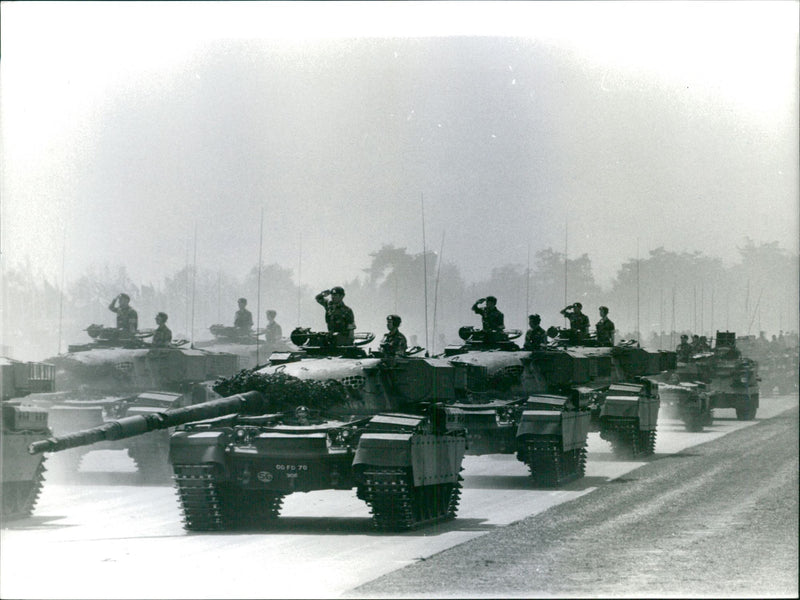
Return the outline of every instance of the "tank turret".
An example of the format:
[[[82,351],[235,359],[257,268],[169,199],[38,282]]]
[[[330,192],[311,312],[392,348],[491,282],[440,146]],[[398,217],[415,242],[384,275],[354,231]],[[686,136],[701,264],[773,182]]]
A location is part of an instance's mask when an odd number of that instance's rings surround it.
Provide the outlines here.
[[[30,449],[37,453],[130,438],[177,427],[170,437],[170,459],[186,528],[195,531],[217,530],[241,527],[262,527],[277,518],[285,495],[323,489],[356,489],[357,495],[370,506],[374,525],[381,530],[403,530],[455,517],[460,493],[460,472],[466,444],[462,412],[448,406],[461,386],[457,368],[442,359],[369,355],[359,346],[314,345],[325,337],[310,334],[298,352],[274,353],[268,365],[219,380],[214,390],[227,397],[182,408],[116,419],[90,430],[43,441]]]

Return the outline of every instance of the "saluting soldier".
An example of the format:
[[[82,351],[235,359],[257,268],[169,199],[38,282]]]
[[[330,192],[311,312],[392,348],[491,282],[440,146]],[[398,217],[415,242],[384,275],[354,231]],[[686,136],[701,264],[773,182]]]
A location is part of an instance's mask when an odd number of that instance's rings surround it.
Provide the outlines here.
[[[136,333],[138,329],[138,313],[129,305],[130,297],[125,293],[121,293],[112,300],[108,308],[112,311],[116,313],[116,327],[128,335],[132,335]],[[119,306],[116,305],[119,301]]]
[[[493,296],[488,296],[485,298],[480,298],[473,304],[472,309],[475,313],[481,315],[482,319],[482,327],[485,332],[495,332],[504,330],[504,315],[497,307],[497,299]],[[482,303],[485,303],[484,307],[478,306]]]
[[[342,287],[337,286],[328,290],[324,290],[315,296],[315,300],[325,308],[325,318],[329,333],[335,334],[335,340],[337,344],[344,345],[353,345],[355,327],[353,311],[343,303],[343,299],[345,292]],[[330,295],[330,300],[326,299]]]
[[[570,321],[570,329],[577,338],[581,339],[587,336],[590,325],[588,316],[582,313],[582,304],[579,302],[575,302],[561,310],[560,313]]]

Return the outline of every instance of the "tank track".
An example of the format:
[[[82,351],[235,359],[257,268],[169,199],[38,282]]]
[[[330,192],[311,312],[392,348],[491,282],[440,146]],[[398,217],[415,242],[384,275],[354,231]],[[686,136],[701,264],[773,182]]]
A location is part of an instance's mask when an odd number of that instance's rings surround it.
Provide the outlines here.
[[[602,425],[601,438],[610,442],[613,454],[618,458],[629,459],[652,455],[655,451],[656,435],[656,430],[640,430],[636,421],[620,420],[611,420]]]
[[[363,472],[363,482],[358,488],[357,495],[370,506],[374,525],[380,531],[400,531],[455,518],[460,498],[462,477],[455,483],[438,484],[415,487],[409,469],[402,467],[368,467]]]
[[[190,531],[215,531],[246,527],[262,527],[279,516],[284,495],[264,490],[247,490],[234,487],[227,482],[219,480],[219,466],[212,464],[200,465],[174,465],[174,477],[184,517],[184,528]]]
[[[557,487],[574,480],[584,477],[586,465],[587,451],[585,447],[566,451],[561,450],[561,438],[553,436],[544,437],[540,436],[525,440],[520,459],[528,466],[532,478],[537,486],[546,487]]]
[[[43,487],[45,469],[43,460],[38,466],[31,480],[27,481],[21,481],[5,482],[2,487],[2,520],[9,520],[25,518],[31,516]]]

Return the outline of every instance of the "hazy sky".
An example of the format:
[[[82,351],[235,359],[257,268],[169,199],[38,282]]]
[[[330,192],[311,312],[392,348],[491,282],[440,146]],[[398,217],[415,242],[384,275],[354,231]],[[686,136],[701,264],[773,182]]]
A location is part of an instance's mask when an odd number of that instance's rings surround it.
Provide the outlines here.
[[[662,245],[673,251],[699,251],[731,261],[747,236],[798,252],[798,2],[594,2],[118,3],[2,3],[0,94],[2,115],[2,252],[6,266],[29,258],[34,268],[57,279],[64,257],[69,280],[91,265],[125,265],[135,281],[156,283],[190,261],[195,227],[198,267],[244,272],[257,263],[263,210],[263,260],[294,268],[302,261],[302,281],[316,287],[335,285],[361,274],[370,253],[385,243],[422,251],[422,197],[424,201],[428,249],[439,250],[444,235],[444,255],[474,281],[505,263],[526,263],[528,249],[564,248],[566,223],[569,257],[590,253],[597,278],[605,285],[623,261]]]

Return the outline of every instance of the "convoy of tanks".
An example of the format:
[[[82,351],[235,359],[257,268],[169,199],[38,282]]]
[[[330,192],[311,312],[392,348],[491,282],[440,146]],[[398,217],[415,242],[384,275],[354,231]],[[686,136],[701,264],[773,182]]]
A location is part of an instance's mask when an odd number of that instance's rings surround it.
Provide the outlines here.
[[[741,355],[732,332],[717,332],[714,350],[693,354],[679,362],[675,351],[647,351],[634,342],[600,346],[589,336],[576,341],[567,331],[549,330],[551,340],[539,349],[523,350],[513,341],[522,334],[519,330],[486,331],[466,326],[458,331],[463,343],[446,347],[441,355],[430,357],[417,347],[397,354],[364,349],[375,336],[356,332],[346,344],[331,333],[298,328],[277,347],[257,346],[258,361],[251,355],[258,336],[244,340],[228,327],[212,331],[218,341],[198,350],[180,341],[163,348],[150,347],[137,337],[115,336],[113,329],[91,326],[92,341],[44,363],[22,363],[3,358],[3,520],[31,515],[44,479],[44,456],[63,451],[74,469],[87,448],[125,449],[150,482],[172,474],[187,531],[204,531],[263,526],[277,518],[286,495],[324,489],[353,490],[369,507],[377,530],[400,531],[454,518],[459,504],[464,454],[513,454],[529,470],[532,487],[556,488],[585,475],[588,433],[596,430],[618,458],[637,458],[654,454],[659,410],[683,420],[688,431],[699,431],[713,422],[713,408],[735,408],[738,419],[754,419],[759,404],[758,363]],[[212,351],[233,345],[242,345],[242,352]]]

